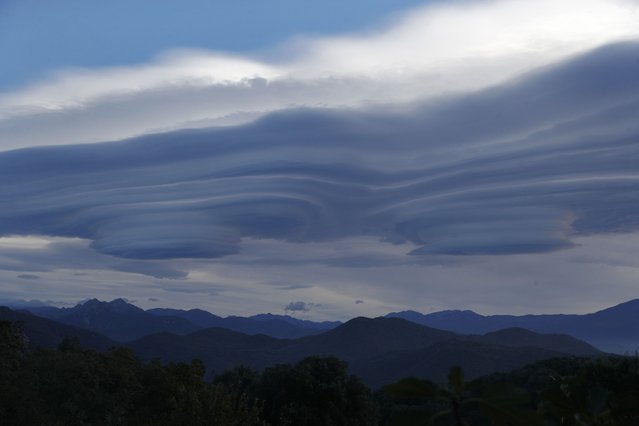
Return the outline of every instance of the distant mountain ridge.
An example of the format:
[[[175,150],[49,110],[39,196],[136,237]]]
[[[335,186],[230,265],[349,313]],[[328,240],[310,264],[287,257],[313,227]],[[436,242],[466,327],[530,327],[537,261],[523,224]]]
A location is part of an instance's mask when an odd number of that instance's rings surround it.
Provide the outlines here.
[[[602,353],[595,348],[570,336],[554,335],[543,335],[526,330],[514,328],[484,335],[462,335],[421,325],[398,318],[370,318],[358,317],[322,333],[293,339],[279,339],[261,334],[249,335],[217,327],[207,328],[181,335],[163,331],[121,344],[129,347],[139,356],[147,360],[158,358],[164,361],[189,361],[194,358],[200,358],[212,373],[219,373],[230,367],[242,365],[260,369],[279,363],[295,362],[312,355],[334,355],[349,362],[351,371],[359,375],[372,386],[380,386],[410,375],[441,381],[451,365],[457,364],[463,367],[469,378],[498,371],[506,371],[542,359],[565,355],[596,356]],[[25,332],[36,346],[56,346],[65,337],[76,337],[82,343],[87,342],[101,351],[116,345],[112,341],[93,332],[59,323],[27,313],[0,308],[0,319],[19,320],[25,324]],[[110,302],[87,301],[86,310],[70,308],[57,313],[63,318],[86,319],[90,321],[104,313],[119,313],[121,320],[140,315],[139,308],[127,306],[126,302],[117,300]],[[202,319],[216,319],[200,312],[190,312]],[[264,324],[275,320],[265,319]]]
[[[262,334],[278,338],[295,338],[317,334],[337,326],[342,322],[313,322],[282,315],[262,314],[251,317],[231,316],[224,318],[200,309],[185,310],[166,308],[154,308],[146,311],[122,299],[116,299],[109,302],[91,299],[70,308],[58,308],[50,306],[36,306],[22,308],[27,312],[68,325],[79,327],[99,333],[115,341],[124,342],[138,339],[151,334],[166,332],[179,335],[189,334],[202,329],[213,327],[219,327],[251,335]]]
[[[316,322],[298,319],[287,315],[260,314],[249,317],[229,316],[224,318],[200,309],[185,310],[165,308],[150,309],[145,311],[121,299],[105,302],[92,299],[71,308],[57,308],[49,306],[39,306],[23,308],[35,314],[67,324],[98,332],[116,341],[134,340],[153,333],[165,332],[182,335],[210,327],[219,327],[251,335],[262,334],[278,338],[291,339],[319,334],[341,325],[339,321]],[[401,318],[422,325],[463,334],[484,334],[509,328],[520,328],[544,334],[566,334],[585,341],[605,351],[620,353],[633,353],[639,349],[639,298],[594,313],[581,315],[492,315],[486,316],[467,310],[450,310],[424,314],[414,311],[393,312],[385,316]]]
[[[268,314],[262,314],[249,317],[230,316],[223,318],[203,310],[151,309],[145,312],[158,316],[170,316],[183,318],[203,328],[219,327],[250,335],[261,334],[278,338],[296,338],[316,334],[338,326],[341,322],[316,322],[301,320],[288,316]]]
[[[319,330],[328,330],[337,327],[343,323],[340,321],[328,321],[316,322],[308,320],[303,320],[286,315],[279,315],[268,313],[263,314],[259,314],[248,317],[248,318],[260,321],[274,320],[275,319],[284,321],[301,327],[318,329]]]
[[[465,334],[483,334],[508,328],[519,327],[539,333],[557,333],[566,334],[585,341],[605,351],[620,353],[633,353],[639,349],[639,298],[594,313],[579,315],[574,314],[538,315],[525,315],[521,316],[507,315],[494,315],[484,316],[471,311],[465,311],[453,310],[424,314],[413,311],[406,311],[389,313],[385,316],[400,318],[423,325]]]
[[[159,317],[148,314],[144,310],[121,299],[116,299],[109,302],[100,301],[96,299],[91,299],[71,308],[57,308],[49,307],[24,309],[32,313],[64,324],[87,329],[104,335],[111,339],[121,342],[137,339],[146,335],[165,331],[177,334],[189,334],[201,328],[182,318],[169,316]]]

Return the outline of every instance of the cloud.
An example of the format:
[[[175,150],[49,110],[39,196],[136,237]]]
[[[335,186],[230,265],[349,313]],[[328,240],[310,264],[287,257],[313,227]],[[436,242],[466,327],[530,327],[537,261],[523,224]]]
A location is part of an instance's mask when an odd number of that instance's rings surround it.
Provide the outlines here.
[[[189,280],[179,281],[158,280],[144,275],[122,273],[108,270],[92,271],[88,276],[74,277],[74,269],[59,269],[27,284],[16,277],[16,272],[0,272],[0,299],[32,299],[64,301],[72,307],[81,298],[97,297],[103,300],[125,297],[138,300],[144,308],[166,306],[187,309],[197,307],[221,315],[251,315],[264,312],[282,312],[282,291],[273,291],[272,282],[302,282],[313,276],[313,288],[296,290],[294,301],[313,301],[323,306],[310,309],[304,316],[316,320],[347,320],[357,315],[375,316],[406,309],[428,312],[446,309],[472,309],[483,314],[568,313],[584,313],[591,312],[637,297],[636,278],[638,264],[635,253],[639,240],[639,232],[591,235],[574,238],[575,247],[561,252],[512,255],[507,257],[490,255],[474,256],[430,255],[424,258],[417,256],[405,256],[400,248],[370,237],[318,243],[293,244],[272,240],[248,240],[243,243],[243,254],[212,261],[199,260],[163,261],[189,271]],[[390,257],[409,258],[412,263],[393,264],[389,262],[366,268],[335,267],[322,263],[321,259],[337,247],[339,253],[349,253],[348,246],[352,252],[366,246],[373,252],[385,252]],[[202,292],[164,292],[163,286],[202,289]],[[267,263],[274,257],[288,257],[291,261],[285,266]],[[210,288],[225,290],[211,298],[203,291]],[[146,301],[150,297],[161,299],[161,304]],[[364,304],[355,305],[354,300],[365,300]],[[253,258],[259,262],[247,261],[246,257]],[[312,257],[320,260],[309,264]]]
[[[17,278],[28,280],[34,280],[42,278],[38,275],[32,274],[20,274],[16,276],[18,277]]]
[[[363,300],[359,299],[355,301],[355,304],[364,304],[365,302]]]
[[[290,302],[284,309],[285,311],[292,312],[307,312],[311,309],[312,305],[301,301],[296,301],[298,302]]]
[[[38,237],[29,236],[21,237],[0,237],[0,270],[13,271],[46,272],[56,271],[61,269],[89,271],[113,271],[136,274],[162,279],[182,280],[187,278],[188,273],[164,262],[128,260],[118,259],[107,255],[103,255],[91,249],[89,241],[74,238]],[[72,276],[85,277],[91,274],[87,272],[74,272]],[[40,276],[32,274],[22,274],[17,276],[26,279]]]
[[[0,151],[33,146],[96,142],[120,139],[149,132],[194,126],[223,125],[246,121],[269,112],[297,106],[318,107],[359,107],[375,103],[404,102],[481,89],[501,83],[514,76],[611,42],[639,37],[639,7],[630,0],[540,0],[534,1],[502,0],[430,4],[412,11],[385,27],[339,37],[297,40],[259,57],[240,57],[225,53],[188,50],[167,52],[150,63],[135,66],[90,70],[62,70],[49,79],[14,92],[0,94],[0,130],[5,136],[0,143]]]
[[[308,289],[313,287],[309,285],[295,284],[289,284],[291,285],[279,286],[275,288],[278,290],[287,290],[285,291],[292,290]]]
[[[361,110],[296,109],[275,113],[250,124],[232,128],[188,130],[151,135],[114,143],[36,148],[0,153],[0,197],[4,200],[0,218],[0,235],[41,235],[88,240],[92,249],[108,257],[112,268],[170,278],[185,278],[186,272],[138,263],[147,260],[241,256],[243,239],[272,239],[294,243],[310,243],[371,236],[405,247],[415,255],[450,254],[463,255],[547,252],[572,247],[574,236],[636,230],[639,224],[635,194],[639,176],[637,147],[639,99],[639,44],[622,42],[481,92],[412,105]],[[71,257],[74,245],[57,245],[56,249]],[[47,259],[31,265],[48,265]]]

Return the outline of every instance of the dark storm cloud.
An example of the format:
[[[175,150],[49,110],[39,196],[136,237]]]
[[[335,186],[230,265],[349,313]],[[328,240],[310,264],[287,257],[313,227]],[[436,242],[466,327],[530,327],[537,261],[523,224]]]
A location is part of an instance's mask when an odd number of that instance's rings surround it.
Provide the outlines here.
[[[252,124],[234,128],[180,131],[103,144],[25,149],[0,154],[0,235],[48,235],[91,239],[91,247],[104,254],[131,259],[214,258],[241,252],[241,238],[269,238],[292,242],[328,241],[351,236],[374,236],[396,244],[408,241],[418,246],[412,254],[500,254],[546,252],[572,246],[571,236],[637,229],[639,218],[639,44],[631,43],[609,46],[557,67],[550,67],[500,87],[475,94],[421,105],[362,111],[294,110],[273,114]]]

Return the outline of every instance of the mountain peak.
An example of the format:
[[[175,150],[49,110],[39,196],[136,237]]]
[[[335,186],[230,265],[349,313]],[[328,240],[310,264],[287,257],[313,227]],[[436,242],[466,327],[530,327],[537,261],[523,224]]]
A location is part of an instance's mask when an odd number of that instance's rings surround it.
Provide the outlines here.
[[[633,299],[619,304],[596,312],[591,315],[595,315],[605,313],[610,313],[614,312],[619,313],[635,313],[639,314],[639,299]]]
[[[434,312],[436,313],[426,314],[430,316],[449,317],[463,317],[470,318],[481,317],[483,316],[471,310],[443,310],[445,311]]]
[[[75,307],[79,307],[84,306],[84,307],[97,306],[107,303],[102,301],[101,301],[96,298],[92,298],[84,301],[79,302]]]

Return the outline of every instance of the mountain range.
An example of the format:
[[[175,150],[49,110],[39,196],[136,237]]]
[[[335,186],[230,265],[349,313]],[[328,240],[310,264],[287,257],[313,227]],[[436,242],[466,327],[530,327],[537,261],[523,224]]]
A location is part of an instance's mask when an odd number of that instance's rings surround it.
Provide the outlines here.
[[[587,343],[566,335],[536,333],[522,328],[511,328],[484,334],[461,334],[422,325],[399,318],[356,318],[334,327],[331,323],[305,327],[313,332],[306,336],[294,338],[278,338],[261,334],[250,335],[219,327],[206,327],[224,319],[203,311],[156,310],[145,311],[120,299],[109,302],[90,300],[73,308],[35,309],[41,314],[46,313],[50,318],[39,317],[31,313],[15,311],[5,308],[0,309],[0,318],[23,322],[24,331],[33,346],[56,346],[64,336],[77,338],[82,345],[102,350],[113,345],[129,346],[137,355],[146,360],[158,358],[164,361],[187,361],[194,358],[200,358],[208,368],[209,374],[214,374],[239,364],[259,369],[279,363],[298,361],[309,355],[334,355],[348,362],[352,371],[374,387],[395,381],[406,376],[415,376],[443,382],[450,366],[459,364],[470,378],[498,371],[507,371],[538,360],[559,356],[595,356],[602,353]],[[234,316],[228,324],[282,323],[302,329],[304,324],[294,319],[283,319],[273,315],[266,315],[256,318],[244,318],[238,322]],[[136,333],[151,331],[144,336],[121,343],[99,335],[98,329],[106,331],[119,338],[129,338]],[[83,329],[76,325],[92,326],[92,330]],[[131,331],[125,334],[127,323]],[[189,329],[193,327],[201,327],[193,332]],[[327,330],[316,327],[333,327]]]
[[[568,336],[552,335],[546,336],[520,329],[512,329],[500,335],[478,336],[467,336],[423,326],[396,318],[356,318],[322,334],[295,339],[277,339],[262,335],[250,336],[219,328],[206,329],[184,336],[163,333],[151,335],[127,344],[139,356],[147,360],[158,358],[164,361],[176,361],[200,358],[212,373],[219,373],[230,367],[240,364],[258,369],[280,363],[295,362],[311,355],[333,355],[348,362],[351,370],[371,386],[376,387],[410,375],[443,382],[451,365],[461,365],[467,376],[471,378],[497,371],[507,371],[541,359],[567,355],[590,356],[601,354],[597,349],[586,343]],[[525,341],[535,334],[535,345],[530,345]]]
[[[594,313],[579,315],[567,315],[563,314],[549,315],[525,315],[521,316],[505,315],[496,315],[484,316],[468,310],[448,310],[427,314],[423,314],[413,311],[406,311],[390,313],[385,316],[400,318],[423,325],[464,334],[482,334],[508,328],[516,327],[523,328],[539,333],[557,333],[566,334],[584,340],[602,350],[614,353],[635,353],[639,348],[639,299],[635,299]]]
[[[66,338],[72,338],[77,339],[81,346],[86,348],[104,351],[116,345],[116,342],[98,333],[78,327],[70,326],[45,318],[40,317],[27,312],[16,311],[4,306],[0,306],[0,320],[9,321],[19,324],[23,332],[27,339],[27,345],[32,348],[43,347],[56,347]]]
[[[113,340],[122,342],[135,340],[153,333],[166,332],[179,335],[185,335],[205,328],[218,327],[250,335],[262,334],[276,338],[291,339],[319,334],[341,325],[339,321],[314,322],[285,315],[261,314],[248,317],[230,316],[224,318],[200,309],[185,310],[164,308],[149,309],[145,311],[121,299],[105,302],[92,299],[71,308],[58,308],[50,306],[20,306],[15,307],[65,324],[88,329],[100,333]],[[521,328],[544,334],[551,333],[566,334],[585,341],[602,350],[614,353],[635,353],[639,348],[639,298],[594,313],[579,315],[556,314],[552,315],[483,315],[467,310],[449,310],[426,314],[413,311],[391,312],[385,317],[401,318],[418,324],[462,334],[484,334],[508,328]]]
[[[302,320],[283,315],[263,314],[247,317],[230,316],[223,318],[206,311],[197,309],[185,310],[163,308],[144,310],[121,299],[116,299],[109,302],[91,299],[70,308],[58,308],[50,306],[27,307],[22,309],[36,315],[57,321],[63,324],[84,328],[100,333],[109,338],[119,342],[131,341],[154,333],[167,332],[179,335],[188,334],[205,328],[219,327],[250,335],[263,334],[278,338],[294,338],[317,334],[337,326],[341,322],[315,322]]]

